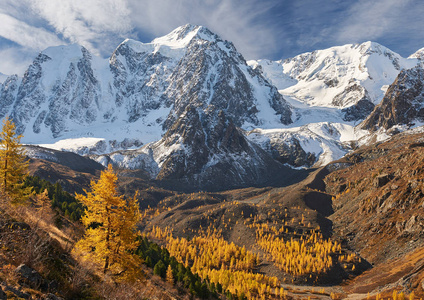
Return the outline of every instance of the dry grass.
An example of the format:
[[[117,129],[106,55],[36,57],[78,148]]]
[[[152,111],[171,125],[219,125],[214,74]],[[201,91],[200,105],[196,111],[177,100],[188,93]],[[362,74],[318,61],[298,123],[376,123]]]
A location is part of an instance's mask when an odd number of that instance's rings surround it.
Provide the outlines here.
[[[412,280],[412,286],[418,287],[418,283],[424,275],[420,269],[419,271],[420,266],[424,266],[424,249],[421,248],[401,258],[391,260],[383,264],[381,264],[350,281],[344,288],[347,293],[365,293],[373,291],[383,286],[386,286],[390,288],[394,288],[400,286],[401,280],[412,276],[415,280]],[[422,289],[416,289],[416,296],[423,297]]]

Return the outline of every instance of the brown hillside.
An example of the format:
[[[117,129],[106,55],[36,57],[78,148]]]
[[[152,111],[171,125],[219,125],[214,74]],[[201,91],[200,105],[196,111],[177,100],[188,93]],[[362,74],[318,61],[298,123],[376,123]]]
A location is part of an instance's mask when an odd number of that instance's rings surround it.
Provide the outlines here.
[[[424,133],[398,134],[389,141],[361,148],[332,166],[349,166],[343,169],[331,173],[325,179],[327,192],[334,195],[333,201],[334,213],[329,217],[333,222],[333,235],[344,239],[348,246],[374,265],[374,268],[354,280],[346,290],[351,291],[370,291],[377,288],[389,288],[400,287],[409,290],[422,291],[420,281],[424,276],[422,254],[424,243],[423,235],[424,223],[424,171],[423,167],[424,151]]]
[[[141,229],[147,233],[155,226],[172,229],[173,235],[190,239],[206,228],[212,227],[222,232],[224,239],[260,255],[261,262],[255,272],[260,272],[290,284],[325,284],[335,286],[343,282],[344,294],[386,291],[390,292],[394,288],[403,289],[408,293],[414,290],[417,296],[422,292],[421,281],[424,277],[422,251],[424,244],[423,234],[424,224],[424,172],[423,167],[424,151],[424,133],[398,134],[389,141],[361,148],[329,166],[315,170],[303,181],[284,188],[248,188],[216,193],[198,193],[186,194],[159,188],[135,172],[120,170],[120,191],[129,195],[140,189],[140,206],[144,217]],[[285,240],[306,238],[313,230],[319,229],[325,237],[342,244],[342,255],[357,253],[354,262],[339,262],[330,271],[311,282],[305,277],[287,274],[278,269],[269,255],[257,245],[255,226],[266,226],[285,228],[281,236]],[[96,178],[95,172],[81,173],[62,165],[35,159],[30,166],[33,174],[40,174],[51,181],[60,180],[74,189],[86,187],[90,180]],[[360,274],[372,265],[372,269]]]

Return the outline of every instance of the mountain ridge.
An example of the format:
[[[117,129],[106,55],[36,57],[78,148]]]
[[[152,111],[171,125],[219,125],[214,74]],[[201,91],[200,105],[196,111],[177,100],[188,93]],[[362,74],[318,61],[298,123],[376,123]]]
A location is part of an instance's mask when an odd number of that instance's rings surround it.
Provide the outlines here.
[[[144,169],[152,178],[174,178],[176,172],[174,167],[162,169],[163,165],[171,166],[177,160],[199,163],[191,169],[196,174],[206,166],[212,167],[212,158],[240,157],[235,149],[220,149],[220,140],[216,139],[211,143],[219,146],[209,148],[207,136],[222,112],[225,116],[225,124],[235,126],[233,138],[241,137],[250,150],[246,152],[253,162],[260,156],[268,158],[258,160],[266,165],[281,164],[295,168],[308,168],[321,166],[343,156],[359,143],[365,143],[370,135],[377,134],[381,140],[387,133],[372,133],[369,128],[356,126],[371,114],[402,68],[421,64],[418,58],[404,58],[378,43],[351,44],[305,53],[283,61],[246,61],[231,42],[223,40],[205,27],[187,24],[149,43],[126,39],[117,47],[108,60],[97,57],[83,47],[76,45],[52,47],[41,52],[30,66],[22,79],[12,76],[5,80],[0,89],[0,117],[10,115],[17,125],[18,131],[24,135],[24,142],[87,155],[109,155],[97,157],[104,165],[108,162]],[[178,139],[185,133],[175,131],[175,125],[187,122],[204,131],[200,142],[190,152],[178,151],[182,146]],[[199,113],[190,115],[197,120],[184,120],[188,106]],[[238,186],[242,181],[234,170],[237,184],[228,186]],[[241,165],[250,170],[249,161]],[[232,169],[236,163],[235,159],[227,168]],[[256,165],[256,173],[265,166]],[[254,150],[261,147],[261,155]]]
[[[245,122],[256,124],[267,122],[267,116],[256,117],[260,111],[254,108],[256,101],[261,100],[262,109],[275,111],[280,115],[283,123],[291,123],[289,109],[281,95],[259,75],[253,72],[245,65],[245,61],[230,42],[224,41],[204,27],[187,25],[175,30],[168,35],[154,40],[148,44],[127,40],[120,44],[110,58],[110,65],[105,65],[103,60],[90,54],[85,48],[76,45],[52,47],[40,53],[25,74],[14,104],[5,114],[12,116],[17,124],[19,133],[23,133],[28,141],[36,142],[36,139],[53,140],[72,136],[69,132],[80,125],[105,123],[123,120],[122,126],[136,122],[141,118],[144,125],[156,127],[157,132],[151,131],[154,137],[146,138],[144,143],[156,140],[164,133],[162,127],[171,127],[153,116],[149,119],[149,114],[153,111],[162,118],[172,119],[173,113],[178,115],[184,110],[177,105],[184,105],[184,91],[180,90],[184,84],[175,79],[181,75],[187,75],[191,81],[192,76],[203,76],[202,80],[196,88],[201,88],[201,84],[207,85],[205,90],[189,90],[188,98],[195,92],[198,97],[210,97],[199,101],[208,106],[214,105],[230,111],[219,102],[223,95],[213,91],[229,87],[229,92],[240,93],[242,89],[235,89],[233,85],[239,81],[246,87],[243,96],[246,100],[242,113],[250,108],[251,112],[245,116],[233,118],[240,127]],[[217,72],[225,72],[221,74],[207,74],[205,65],[199,65],[198,74],[187,73],[183,66],[190,64],[194,69],[196,60],[191,55],[196,55]],[[217,76],[221,78],[229,77],[227,81],[214,82],[211,77]],[[190,57],[181,62],[187,51],[191,51]],[[84,111],[78,110],[76,106],[84,107]],[[60,118],[54,114],[60,109]],[[231,100],[235,106],[237,101]],[[171,112],[174,105],[176,110]],[[155,122],[162,124],[155,126]],[[99,132],[92,132],[95,136]],[[184,34],[184,39],[179,35]],[[212,93],[207,92],[212,89]]]

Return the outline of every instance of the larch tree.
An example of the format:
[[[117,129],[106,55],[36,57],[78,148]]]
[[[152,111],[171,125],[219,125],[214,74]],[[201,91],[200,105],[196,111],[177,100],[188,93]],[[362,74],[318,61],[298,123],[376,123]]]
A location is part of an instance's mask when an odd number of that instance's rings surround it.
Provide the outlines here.
[[[90,260],[101,264],[104,273],[109,273],[116,276],[117,280],[136,280],[141,274],[141,259],[134,253],[140,243],[137,240],[138,235],[136,227],[140,219],[140,215],[136,199],[137,195],[130,199],[125,199],[122,195],[118,195],[117,188],[117,175],[115,174],[111,165],[109,165],[107,170],[101,172],[100,179],[96,182],[92,180],[90,193],[85,190],[86,196],[77,193],[76,198],[83,203],[86,208],[82,217],[82,222],[86,229],[84,237],[76,244],[76,251]]]
[[[169,264],[166,272],[166,280],[169,284],[173,285],[174,283],[174,278],[172,269],[171,264]]]
[[[28,199],[28,195],[31,193],[32,187],[23,188],[23,183],[25,178],[28,174],[28,161],[25,155],[25,152],[21,145],[20,140],[23,135],[17,135],[16,131],[16,127],[12,120],[11,121],[7,116],[3,121],[2,131],[0,133],[0,186],[1,192],[8,196],[11,199],[12,203],[16,203],[23,202]]]

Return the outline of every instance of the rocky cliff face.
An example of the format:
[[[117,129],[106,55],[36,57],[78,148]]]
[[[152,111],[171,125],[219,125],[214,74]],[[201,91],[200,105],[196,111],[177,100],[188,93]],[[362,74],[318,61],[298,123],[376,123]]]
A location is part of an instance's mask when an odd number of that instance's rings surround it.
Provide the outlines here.
[[[40,53],[28,69],[21,81],[15,76],[8,78],[2,86],[0,97],[1,116],[9,115],[13,117],[20,133],[24,133],[25,141],[35,143],[41,141],[90,136],[103,138],[112,145],[121,143],[115,138],[125,132],[125,138],[137,139],[141,144],[159,140],[184,111],[188,104],[210,112],[224,111],[239,126],[269,126],[269,124],[287,124],[291,122],[291,111],[289,106],[275,88],[266,79],[246,65],[245,60],[230,42],[225,41],[202,26],[186,25],[175,30],[168,35],[154,40],[147,44],[131,40],[124,41],[114,52],[108,61],[93,56],[83,47],[75,45],[50,48]]]
[[[91,156],[96,160],[104,165],[111,163],[123,168],[134,169],[141,168],[149,171],[150,178],[161,181],[163,186],[186,190],[222,190],[247,186],[259,186],[267,184],[275,184],[284,185],[291,182],[291,177],[287,176],[291,171],[288,167],[284,167],[258,146],[247,139],[241,131],[223,111],[210,111],[205,113],[201,108],[189,105],[159,142],[149,144],[137,151],[121,151],[109,155]]]
[[[280,123],[285,124],[291,123],[291,110],[281,95],[277,92],[276,88],[268,83],[261,75],[254,72],[247,66],[244,60],[231,43],[221,40],[207,29],[203,28],[198,34],[202,39],[193,39],[188,46],[186,54],[179,62],[170,79],[171,83],[165,94],[168,99],[174,99],[174,107],[166,122],[167,128],[180,115],[184,112],[187,105],[192,105],[212,114],[222,110],[239,127],[268,125],[268,119],[265,111],[270,109]]]
[[[0,118],[2,118],[7,115],[16,97],[18,91],[18,87],[20,83],[20,78],[19,80],[18,76],[14,75],[14,76],[7,77],[3,83],[4,84],[0,84],[0,97],[2,100],[2,104],[0,107]]]
[[[424,70],[418,66],[414,68],[406,70],[402,70],[394,82],[390,86],[380,104],[376,106],[374,110],[366,120],[361,125],[362,128],[374,131],[380,128],[389,129],[397,125],[411,125],[415,123],[424,123]]]

